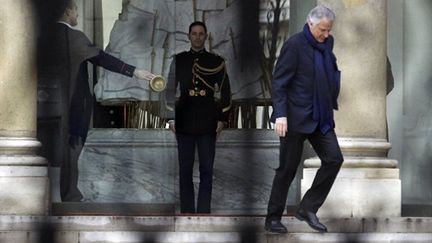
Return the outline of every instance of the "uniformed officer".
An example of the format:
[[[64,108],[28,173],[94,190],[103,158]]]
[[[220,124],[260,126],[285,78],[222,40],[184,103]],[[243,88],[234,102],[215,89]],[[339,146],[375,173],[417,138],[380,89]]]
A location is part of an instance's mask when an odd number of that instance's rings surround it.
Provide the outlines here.
[[[176,55],[171,67],[167,92],[168,105],[173,104],[177,87],[180,91],[180,96],[175,105],[175,120],[169,120],[170,129],[177,135],[180,181],[180,193],[181,213],[210,213],[211,207],[212,180],[216,138],[223,128],[228,119],[229,112],[231,107],[231,95],[229,79],[226,70],[224,59],[217,55],[206,51],[204,45],[207,35],[207,29],[204,23],[199,21],[192,23],[189,27],[189,38],[191,45],[191,49]],[[193,168],[196,146],[198,149],[200,180],[197,205],[195,209],[195,198],[193,182]],[[219,92],[220,98],[216,101],[215,96]]]

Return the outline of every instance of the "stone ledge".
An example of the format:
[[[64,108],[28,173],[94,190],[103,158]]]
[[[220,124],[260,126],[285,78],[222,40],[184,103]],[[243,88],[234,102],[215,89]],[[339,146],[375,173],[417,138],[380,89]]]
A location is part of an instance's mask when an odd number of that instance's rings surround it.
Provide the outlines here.
[[[0,165],[0,178],[17,177],[48,177],[48,167],[44,166],[10,166]]]
[[[342,165],[343,168],[397,168],[398,164],[397,160],[390,159],[379,157],[360,157],[346,156]],[[318,157],[315,157],[305,160],[304,165],[305,168],[319,168],[321,165],[321,161]]]
[[[405,242],[410,243],[428,243],[432,241],[432,234],[420,234],[390,233],[341,234],[327,233],[328,234],[310,233],[290,233],[282,235],[267,234],[263,233],[251,234],[250,232],[242,233],[225,233],[203,232],[199,233],[193,232],[159,232],[155,233],[141,232],[132,232],[128,231],[122,232],[69,232],[56,232],[52,235],[56,242],[69,243],[136,243],[148,242],[169,243],[237,243],[242,242],[253,243],[287,243],[285,242],[295,243],[299,242],[304,243],[330,242],[335,243],[344,243],[348,242],[365,243],[392,243],[396,242],[401,243]],[[40,236],[40,232],[3,232],[0,235],[1,242],[18,242],[39,243]]]
[[[361,138],[339,137],[338,140],[341,149],[344,155],[347,156],[354,155],[354,156],[377,157],[386,157],[387,153],[391,147],[391,145],[388,141],[384,139],[368,138]]]
[[[153,147],[161,147],[165,148],[178,146],[174,135],[169,129],[90,129],[85,147]],[[279,141],[273,130],[265,129],[225,129],[221,134],[217,142],[217,147],[261,147],[279,148]]]
[[[136,217],[143,216],[168,216],[175,215],[175,205],[167,203],[152,203],[154,204],[148,203],[144,204],[140,203],[105,203],[83,202],[63,202],[61,203],[52,203],[52,211],[51,215],[56,216],[117,216],[121,215],[124,216]]]
[[[4,155],[0,155],[0,166],[14,165],[19,166],[29,166],[27,165],[34,166],[42,166],[47,165],[48,161],[44,158],[39,156],[33,155],[21,155],[14,153],[16,154]]]
[[[416,233],[367,233],[355,234],[333,233],[319,234],[321,233],[290,233],[281,235],[273,234],[243,232],[245,233],[235,232],[226,232],[222,233],[214,232],[135,232],[128,231],[110,232],[86,232],[63,231],[59,232],[54,232],[52,235],[56,242],[69,243],[139,243],[147,242],[168,243],[237,243],[241,242],[254,243],[284,243],[288,242],[293,243],[317,243],[321,242],[344,243],[348,242],[357,243],[392,243],[396,242],[401,243],[428,243],[432,241],[432,234]],[[14,231],[12,232],[2,232],[0,235],[0,242],[15,242],[40,243],[41,235],[38,231],[24,232]],[[45,231],[45,237],[52,233],[48,231]]]
[[[58,231],[100,232],[111,231],[133,231],[156,232],[240,232],[244,230],[256,232],[264,232],[263,226],[265,220],[263,216],[259,217],[245,216],[240,217],[230,216],[158,216],[136,217],[114,216],[5,216],[0,216],[0,231],[34,231],[49,223]],[[432,234],[432,218],[420,217],[413,218],[399,217],[393,218],[343,218],[337,219],[321,218],[321,222],[327,225],[330,233],[404,233],[408,234],[419,233],[427,233]],[[315,233],[306,223],[298,221],[293,217],[284,217],[283,222],[291,233]]]
[[[342,180],[340,179],[351,180],[363,179],[390,180],[399,180],[399,169],[393,168],[346,168],[342,167],[337,176],[336,180]],[[308,176],[312,181],[317,172],[318,168],[305,168],[303,171],[303,179],[306,179]]]

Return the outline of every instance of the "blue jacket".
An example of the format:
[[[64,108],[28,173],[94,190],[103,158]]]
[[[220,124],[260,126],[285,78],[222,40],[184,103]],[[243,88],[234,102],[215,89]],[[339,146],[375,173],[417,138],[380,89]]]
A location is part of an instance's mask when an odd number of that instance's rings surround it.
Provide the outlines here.
[[[312,119],[312,113],[314,89],[314,60],[313,62],[314,51],[313,47],[307,41],[302,31],[287,39],[282,48],[276,65],[274,70],[272,84],[272,92],[273,112],[271,120],[274,122],[276,118],[283,117],[287,117],[288,125],[288,131],[293,131],[303,133],[312,133],[316,128],[319,122]],[[329,36],[327,43],[332,50],[333,48],[333,37]],[[335,109],[337,106],[336,102],[333,103]]]

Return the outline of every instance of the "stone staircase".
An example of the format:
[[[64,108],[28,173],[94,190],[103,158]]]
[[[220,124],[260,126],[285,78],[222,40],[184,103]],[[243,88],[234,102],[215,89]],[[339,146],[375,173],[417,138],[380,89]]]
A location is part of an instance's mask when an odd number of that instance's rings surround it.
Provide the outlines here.
[[[0,243],[49,243],[53,242],[70,243],[271,243],[294,242],[341,242],[390,243],[415,242],[428,243],[432,242],[432,218],[419,217],[415,218],[400,217],[396,218],[381,218],[359,219],[354,218],[334,219],[324,219],[320,220],[328,226],[329,233],[318,233],[309,228],[305,223],[301,222],[290,216],[284,217],[283,222],[291,232],[283,235],[269,234],[263,231],[264,217],[250,216],[145,216],[139,217],[125,216],[0,216]]]

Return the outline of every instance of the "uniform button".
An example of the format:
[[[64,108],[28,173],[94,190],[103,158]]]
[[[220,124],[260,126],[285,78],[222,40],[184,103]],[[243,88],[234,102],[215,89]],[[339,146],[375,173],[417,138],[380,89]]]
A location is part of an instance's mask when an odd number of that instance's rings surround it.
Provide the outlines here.
[[[196,87],[193,89],[198,90],[198,88]]]

